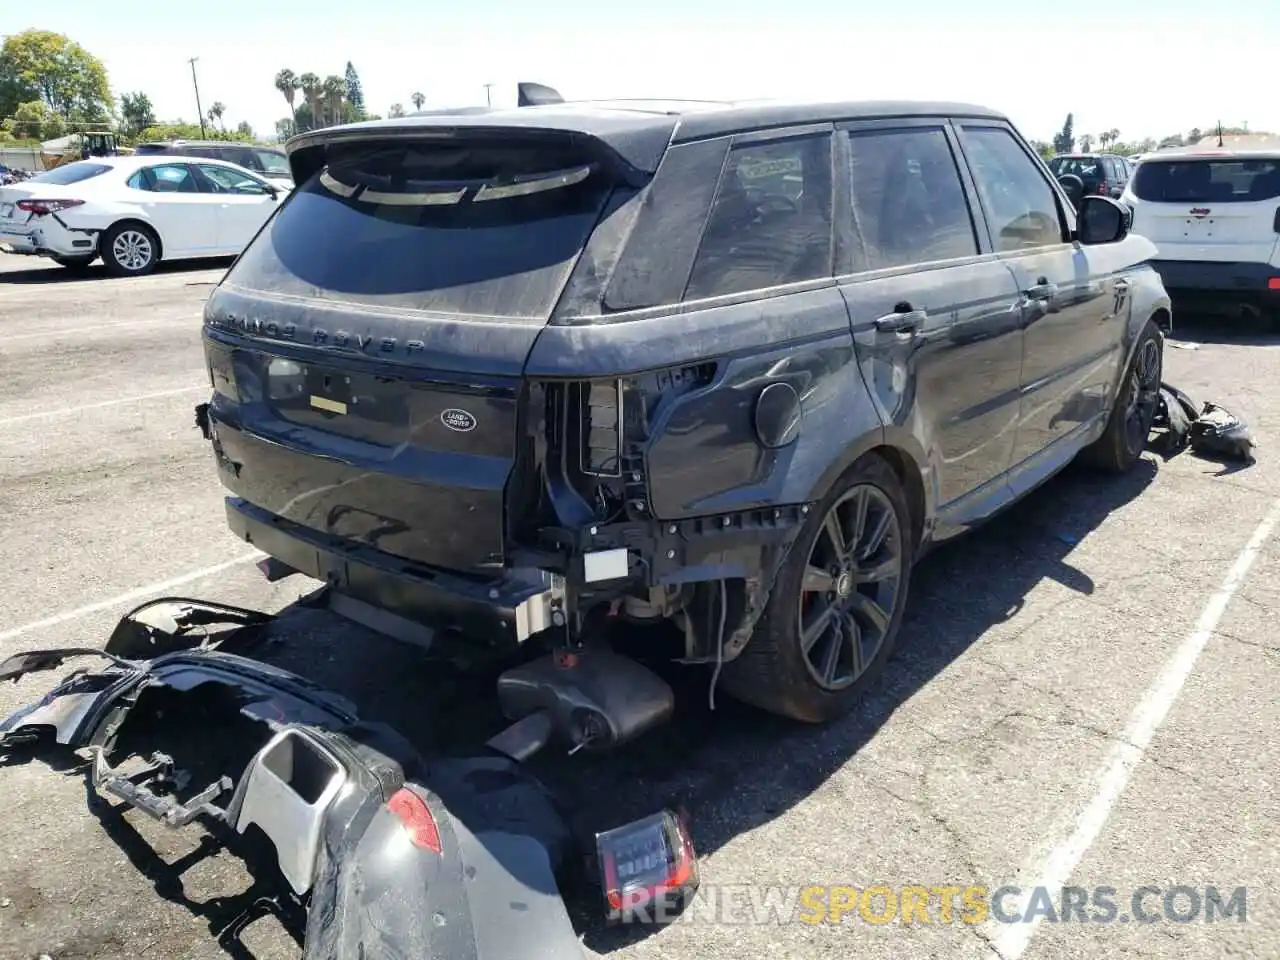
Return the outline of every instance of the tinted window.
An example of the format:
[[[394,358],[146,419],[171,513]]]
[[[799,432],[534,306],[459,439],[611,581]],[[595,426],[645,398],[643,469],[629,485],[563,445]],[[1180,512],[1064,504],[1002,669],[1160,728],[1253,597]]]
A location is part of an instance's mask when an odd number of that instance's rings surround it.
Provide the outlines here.
[[[1009,132],[1000,128],[971,128],[965,129],[965,149],[973,175],[987,213],[997,250],[1009,251],[1061,243],[1064,233],[1054,192],[1032,159]]]
[[[107,165],[83,161],[79,161],[64,165],[30,178],[27,182],[60,185],[67,185],[82,182],[107,172],[113,168]]]
[[[942,128],[916,128],[851,135],[852,195],[855,223],[864,244],[867,270],[970,256],[978,252],[972,223],[955,161]]]
[[[826,134],[738,146],[730,151],[685,294],[685,300],[740,292],[831,275],[831,169],[830,138]]]
[[[164,144],[140,144],[135,149],[135,154],[140,155],[151,155],[164,154],[168,152],[168,146]]]
[[[1280,196],[1280,159],[1189,159],[1176,161],[1148,160],[1140,165],[1133,176],[1132,189],[1138,199],[1157,202],[1190,203],[1256,202],[1273,200]]]
[[[328,166],[299,187],[234,265],[227,281],[244,287],[318,299],[454,314],[540,318],[549,316],[612,186],[605,171],[590,163],[569,141],[528,143],[510,137],[466,142],[330,146]]]
[[[170,192],[193,193],[199,192],[199,187],[191,171],[185,164],[167,164],[146,168],[144,174],[144,186],[139,188],[155,192]]]
[[[291,177],[291,172],[287,157],[283,154],[274,151],[258,149],[254,151],[260,169],[270,176],[280,176]]]
[[[267,192],[265,185],[261,181],[245,172],[239,171],[233,168],[208,165],[199,165],[200,172],[211,182],[214,192],[225,193],[262,195]]]
[[[1065,157],[1059,156],[1051,159],[1048,166],[1055,176],[1059,177],[1070,174],[1079,177],[1087,184],[1095,184],[1101,181],[1103,177],[1100,160],[1095,158]]]

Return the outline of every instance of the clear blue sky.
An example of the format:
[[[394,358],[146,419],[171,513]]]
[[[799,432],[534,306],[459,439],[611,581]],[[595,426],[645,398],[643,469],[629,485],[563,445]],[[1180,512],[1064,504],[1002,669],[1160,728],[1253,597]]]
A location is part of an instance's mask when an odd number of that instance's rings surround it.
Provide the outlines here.
[[[948,99],[977,102],[1005,111],[1031,138],[1048,139],[1073,110],[1078,134],[1117,128],[1124,139],[1158,136],[1217,121],[1280,132],[1280,3],[1271,0],[1122,0],[1118,3],[911,0],[870,6],[815,0],[762,3],[757,0],[657,0],[623,3],[593,0],[496,0],[468,5],[379,0],[358,4],[286,0],[240,5],[188,3],[132,6],[98,0],[2,1],[0,36],[34,26],[66,33],[106,61],[114,92],[145,90],[161,119],[196,118],[187,57],[197,56],[202,103],[224,102],[229,125],[245,119],[265,135],[288,110],[271,83],[278,69],[341,75],[349,59],[361,74],[368,109],[381,113],[420,90],[432,104],[482,103],[485,83],[492,83],[495,103],[512,101],[516,80],[534,80],[555,86],[567,97],[790,97]]]

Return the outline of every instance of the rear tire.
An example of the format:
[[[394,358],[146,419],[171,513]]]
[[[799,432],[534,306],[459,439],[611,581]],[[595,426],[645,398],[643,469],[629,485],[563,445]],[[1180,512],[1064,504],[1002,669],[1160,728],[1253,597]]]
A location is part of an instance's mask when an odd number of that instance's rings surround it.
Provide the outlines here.
[[[905,606],[914,550],[910,513],[900,481],[887,462],[873,453],[855,462],[809,515],[777,578],[770,598],[753,636],[739,656],[723,666],[724,687],[734,698],[776,714],[809,723],[827,722],[849,712],[882,671],[893,650]]]
[[[1122,474],[1131,470],[1143,453],[1158,406],[1160,386],[1162,380],[1164,336],[1153,320],[1149,319],[1140,334],[1131,360],[1115,400],[1105,431],[1101,437],[1083,451],[1083,458],[1090,464],[1106,472]]]
[[[101,235],[100,252],[107,271],[114,276],[140,276],[150,273],[160,261],[160,246],[158,237],[149,227],[138,223],[115,224]]]

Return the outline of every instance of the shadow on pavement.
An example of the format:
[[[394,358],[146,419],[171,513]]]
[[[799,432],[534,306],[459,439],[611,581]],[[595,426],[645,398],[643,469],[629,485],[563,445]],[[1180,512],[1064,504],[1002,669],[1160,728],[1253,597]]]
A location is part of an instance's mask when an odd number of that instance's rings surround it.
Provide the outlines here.
[[[1186,308],[1181,311],[1175,303],[1172,340],[1192,343],[1255,346],[1280,346],[1280,327],[1266,317],[1231,310],[1209,311],[1202,308]]]
[[[1102,476],[1072,467],[977,532],[939,548],[917,567],[897,649],[881,682],[849,717],[824,727],[798,725],[737,704],[721,692],[712,711],[708,705],[709,669],[654,664],[676,690],[677,706],[674,720],[610,756],[566,755],[561,747],[551,746],[530,763],[535,773],[572,808],[577,830],[601,830],[667,807],[686,811],[698,854],[711,854],[741,834],[767,824],[815,792],[874,736],[894,712],[996,625],[1017,616],[1031,590],[1047,579],[1089,596],[1096,584],[1070,563],[1068,553],[1114,511],[1139,496],[1158,474],[1157,460],[1147,456],[1124,477]],[[376,635],[313,607],[304,600],[288,608],[247,655],[303,675],[354,701],[363,720],[388,723],[426,757],[475,754],[487,738],[504,726],[494,691],[498,667],[464,671],[432,657],[428,651]],[[238,936],[240,927],[269,907],[295,939],[300,917],[288,915],[270,843],[250,844],[213,834],[186,855],[169,864],[118,810],[95,799],[89,789],[92,809],[109,835],[160,895],[204,920],[224,951],[236,958],[252,956]],[[185,889],[181,874],[225,845],[249,860],[254,882],[236,896],[195,900]],[[605,928],[598,892],[575,880],[564,893],[585,945],[606,954],[652,934],[653,927]],[[630,640],[650,642],[660,651],[667,638],[659,633]]]
[[[38,285],[116,279],[109,274],[100,262],[81,268],[65,268],[42,258],[30,258],[40,265],[21,269],[0,269],[0,285],[9,284]],[[151,275],[155,276],[229,267],[234,258],[221,257],[183,260],[159,263]]]

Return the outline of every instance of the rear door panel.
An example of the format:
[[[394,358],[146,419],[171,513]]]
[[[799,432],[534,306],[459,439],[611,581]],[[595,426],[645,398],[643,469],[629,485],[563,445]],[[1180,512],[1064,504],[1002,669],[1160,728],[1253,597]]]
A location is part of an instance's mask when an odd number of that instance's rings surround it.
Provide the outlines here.
[[[976,234],[967,179],[957,164],[957,145],[945,119],[847,124],[854,214],[852,265],[882,268],[852,274],[841,281],[864,378],[885,422],[912,432],[926,453],[940,510],[965,513],[959,502],[985,488],[993,505],[1005,501],[1002,484],[1012,456],[1018,414],[1022,356],[1022,334],[1016,288],[1008,269],[991,255],[982,234]],[[917,329],[903,333],[880,328],[902,308],[923,312]]]

